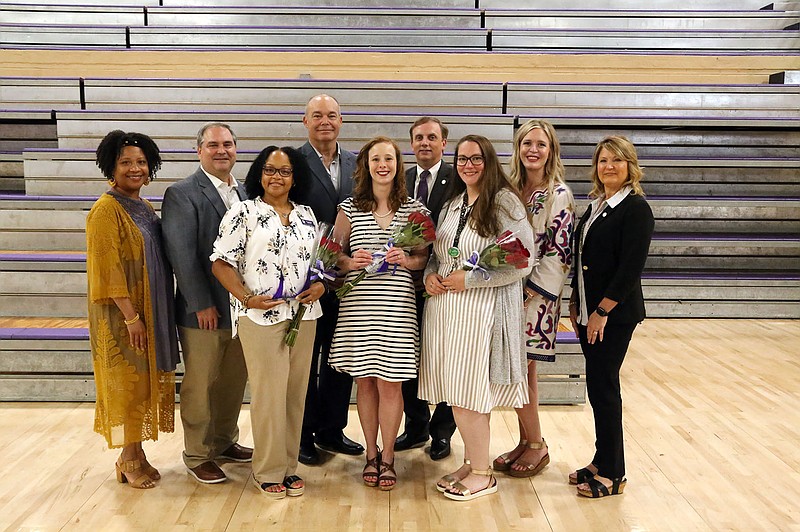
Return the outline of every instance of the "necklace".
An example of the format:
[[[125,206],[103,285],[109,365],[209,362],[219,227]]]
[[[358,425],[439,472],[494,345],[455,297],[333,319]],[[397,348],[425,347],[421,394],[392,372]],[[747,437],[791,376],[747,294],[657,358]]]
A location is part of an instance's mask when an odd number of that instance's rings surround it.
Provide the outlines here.
[[[383,214],[382,215],[377,213],[376,211],[372,211],[373,215],[377,218],[383,219],[387,217],[392,214],[393,214],[393,211],[391,210],[390,209],[387,213]]]
[[[459,244],[461,234],[466,225],[467,220],[477,199],[470,204],[468,204],[468,196],[465,191],[463,198],[462,205],[460,209],[459,221],[452,245],[448,250],[448,255],[454,259],[458,258],[460,254],[458,247],[458,242]]]

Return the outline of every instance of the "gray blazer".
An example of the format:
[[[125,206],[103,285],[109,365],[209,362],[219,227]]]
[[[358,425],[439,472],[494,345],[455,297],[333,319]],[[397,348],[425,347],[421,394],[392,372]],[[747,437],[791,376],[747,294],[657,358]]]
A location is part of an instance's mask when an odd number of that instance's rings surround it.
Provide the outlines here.
[[[442,161],[437,177],[429,194],[429,198],[427,204],[427,208],[431,211],[431,216],[434,222],[438,223],[439,214],[443,205],[447,190],[451,184],[451,180],[454,174],[452,165]],[[414,197],[417,177],[416,170],[416,165],[412,165],[406,172],[406,181],[408,196]]]
[[[333,224],[336,218],[338,204],[343,201],[352,194],[353,181],[352,177],[356,167],[356,156],[350,152],[340,147],[340,187],[338,193],[335,189],[328,173],[321,162],[317,153],[310,143],[306,142],[299,150],[306,160],[312,173],[311,188],[308,192],[306,202],[312,209],[318,221]]]
[[[220,223],[227,210],[218,192],[202,169],[198,168],[195,173],[167,188],[161,208],[163,234],[166,251],[173,268],[177,283],[176,305],[176,321],[178,325],[191,328],[198,328],[196,312],[215,305],[220,314],[219,328],[230,329],[232,325],[229,308],[229,294],[212,274],[209,258],[218,233]],[[246,199],[246,193],[240,183],[236,189],[241,200]]]

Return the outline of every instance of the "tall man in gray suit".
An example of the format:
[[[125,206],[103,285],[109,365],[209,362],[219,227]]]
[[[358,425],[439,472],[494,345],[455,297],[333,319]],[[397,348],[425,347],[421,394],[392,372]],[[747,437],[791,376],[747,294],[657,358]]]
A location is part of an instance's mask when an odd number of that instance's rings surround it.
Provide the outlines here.
[[[416,198],[428,207],[434,221],[437,223],[446,193],[454,174],[452,165],[443,161],[443,152],[447,143],[448,129],[439,119],[425,116],[416,120],[410,129],[411,145],[417,164],[406,170],[406,180],[409,196]],[[438,460],[450,455],[450,440],[456,428],[452,410],[446,403],[438,403],[432,417],[427,402],[417,398],[418,384],[417,378],[402,382],[405,418],[405,431],[396,439],[395,450],[400,451],[423,445],[427,442],[429,435],[432,439],[430,455],[433,460]],[[422,272],[413,272],[415,282],[418,320],[421,325],[424,302],[422,280]]]
[[[247,197],[230,172],[236,160],[236,138],[229,125],[221,123],[212,123],[202,126],[197,137],[197,151],[201,164],[196,172],[167,189],[162,203],[162,224],[166,250],[177,280],[176,315],[182,348],[185,371],[180,390],[180,411],[184,432],[184,461],[190,474],[201,483],[211,484],[226,481],[226,476],[215,460],[249,462],[252,458],[252,449],[238,445],[238,420],[247,379],[247,373],[240,341],[231,337],[232,327],[229,306],[229,294],[212,274],[209,259],[222,217],[232,205]]]
[[[328,451],[355,455],[363,453],[364,447],[346,437],[343,430],[347,423],[350,396],[352,387],[352,379],[349,375],[335,371],[327,364],[338,313],[339,303],[334,293],[330,292],[320,299],[323,315],[318,321],[312,366],[307,393],[299,454],[299,462],[309,465],[318,464],[321,460],[315,444]],[[352,194],[352,177],[356,164],[356,157],[350,152],[341,148],[337,141],[342,122],[339,104],[334,97],[323,94],[312,97],[307,104],[303,122],[308,131],[308,141],[298,149],[305,157],[313,176],[308,202],[319,222],[334,223],[337,215],[337,205]]]

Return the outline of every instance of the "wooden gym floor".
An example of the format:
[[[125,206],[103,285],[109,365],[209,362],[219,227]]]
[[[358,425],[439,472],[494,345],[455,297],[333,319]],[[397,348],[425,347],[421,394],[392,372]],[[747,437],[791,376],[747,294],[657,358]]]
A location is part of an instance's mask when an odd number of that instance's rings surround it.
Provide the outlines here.
[[[181,461],[182,433],[163,434],[158,442],[144,444],[149,457],[164,477],[153,490],[136,490],[116,482],[112,467],[118,451],[106,449],[100,437],[92,432],[93,404],[0,403],[0,529],[15,530],[317,530],[413,531],[436,530],[470,531],[677,530],[800,530],[800,369],[800,321],[726,320],[671,320],[647,320],[636,333],[623,370],[628,487],[623,495],[595,501],[579,498],[566,482],[568,472],[587,463],[591,456],[593,427],[590,406],[543,406],[540,415],[553,462],[533,480],[498,475],[499,494],[464,504],[445,500],[433,487],[436,478],[457,468],[464,450],[456,434],[453,455],[442,462],[433,462],[419,449],[398,453],[399,487],[388,493],[361,485],[362,457],[330,455],[324,466],[299,468],[308,486],[304,497],[267,501],[248,481],[248,464],[223,464],[230,480],[221,485],[201,485],[188,476]],[[492,417],[492,455],[508,450],[516,441],[516,421],[513,411],[497,410]],[[243,443],[250,443],[249,410],[245,405],[240,422]],[[362,439],[354,406],[346,433],[355,439]]]

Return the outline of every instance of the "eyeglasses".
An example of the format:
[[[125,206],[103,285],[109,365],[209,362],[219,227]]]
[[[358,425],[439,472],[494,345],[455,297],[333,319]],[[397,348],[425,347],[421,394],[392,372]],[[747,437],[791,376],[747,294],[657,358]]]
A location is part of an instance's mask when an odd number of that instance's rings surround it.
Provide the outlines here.
[[[483,165],[485,160],[483,156],[479,155],[475,155],[470,157],[462,156],[457,156],[456,161],[457,166],[466,166],[468,162],[471,162],[473,166],[479,166]]]
[[[284,167],[279,169],[274,167],[269,166],[265,166],[262,170],[264,175],[273,176],[277,173],[282,177],[289,177],[293,175],[293,168]]]

